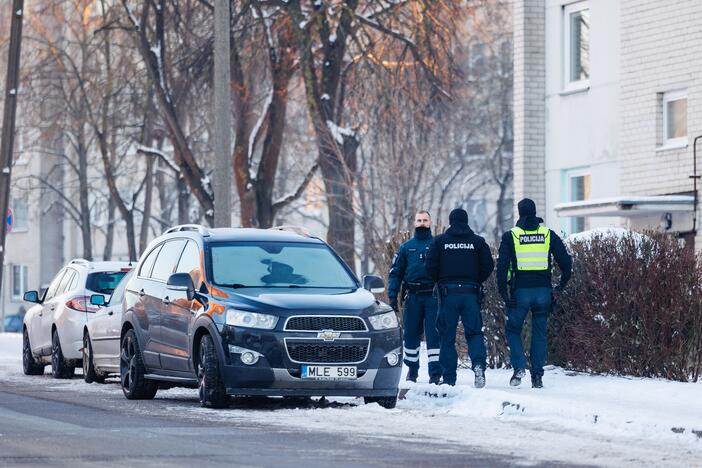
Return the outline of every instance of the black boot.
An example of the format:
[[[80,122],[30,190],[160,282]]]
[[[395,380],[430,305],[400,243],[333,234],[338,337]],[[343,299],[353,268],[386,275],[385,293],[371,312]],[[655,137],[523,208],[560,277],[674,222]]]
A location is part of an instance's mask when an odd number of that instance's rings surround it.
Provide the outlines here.
[[[474,384],[475,388],[482,388],[484,387],[486,382],[484,369],[482,366],[478,365],[474,367],[473,372],[474,370],[475,379]]]
[[[521,384],[521,380],[525,375],[525,370],[523,369],[515,369],[513,375],[510,380],[509,385],[510,383],[510,386],[516,387],[520,385]]]
[[[429,383],[431,384],[440,385],[441,378],[441,374],[437,374],[435,375],[430,376]]]
[[[532,388],[543,388],[542,376],[540,375],[532,375],[531,378],[532,384]]]
[[[418,376],[418,370],[414,370],[410,369],[407,374],[406,379],[406,381],[414,382],[416,383]]]

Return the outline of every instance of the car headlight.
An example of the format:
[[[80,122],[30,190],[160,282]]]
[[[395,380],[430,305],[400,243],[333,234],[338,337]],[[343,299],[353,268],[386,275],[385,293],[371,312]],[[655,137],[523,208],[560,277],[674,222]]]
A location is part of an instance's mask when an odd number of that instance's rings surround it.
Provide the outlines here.
[[[262,329],[271,330],[275,328],[278,320],[277,316],[238,310],[234,309],[228,309],[226,315],[226,324],[228,325],[240,327]]]
[[[399,326],[398,320],[395,311],[390,311],[385,313],[371,316],[369,318],[370,323],[375,330],[381,330],[395,328]]]

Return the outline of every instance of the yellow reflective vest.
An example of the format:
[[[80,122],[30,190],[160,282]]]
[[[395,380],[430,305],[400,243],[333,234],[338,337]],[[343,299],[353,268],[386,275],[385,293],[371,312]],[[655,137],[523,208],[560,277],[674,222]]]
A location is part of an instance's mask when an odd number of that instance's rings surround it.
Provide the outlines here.
[[[537,230],[531,231],[526,231],[518,227],[511,228],[515,252],[517,271],[544,271],[549,269],[550,235],[550,228],[543,226],[539,226]]]

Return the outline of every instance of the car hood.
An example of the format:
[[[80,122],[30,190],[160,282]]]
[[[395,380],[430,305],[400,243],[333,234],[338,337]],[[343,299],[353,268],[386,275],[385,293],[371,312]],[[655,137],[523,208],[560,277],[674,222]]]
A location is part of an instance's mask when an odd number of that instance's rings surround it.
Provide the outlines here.
[[[229,301],[233,307],[240,307],[245,310],[294,311],[350,311],[361,312],[376,305],[376,300],[373,294],[364,289],[324,289],[320,288],[280,289],[263,288],[237,289],[221,288],[229,295]]]

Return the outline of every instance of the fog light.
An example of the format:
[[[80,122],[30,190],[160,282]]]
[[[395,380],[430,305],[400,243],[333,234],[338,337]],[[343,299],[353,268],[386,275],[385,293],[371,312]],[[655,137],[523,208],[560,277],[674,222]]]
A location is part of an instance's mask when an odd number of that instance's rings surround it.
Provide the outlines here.
[[[388,353],[385,357],[387,361],[390,366],[396,366],[399,362],[399,357],[398,353],[394,352],[390,352],[392,353]]]
[[[246,365],[252,365],[256,364],[261,356],[262,356],[259,352],[240,347],[239,346],[229,345],[229,350],[230,354],[240,354],[240,361]]]
[[[240,358],[242,362],[243,363],[247,365],[251,365],[255,364],[258,360],[258,355],[253,352],[249,351],[246,351],[242,353]]]

